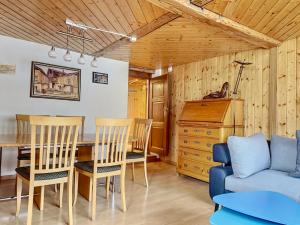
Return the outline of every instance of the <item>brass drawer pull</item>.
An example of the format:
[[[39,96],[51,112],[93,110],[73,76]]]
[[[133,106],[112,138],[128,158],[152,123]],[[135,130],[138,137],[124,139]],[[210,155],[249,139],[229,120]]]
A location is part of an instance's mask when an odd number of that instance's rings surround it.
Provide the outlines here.
[[[186,129],[184,129],[184,133],[187,133],[189,131]]]
[[[194,141],[195,144],[200,144],[202,142],[198,141]]]
[[[186,144],[189,142],[186,140],[182,141]]]
[[[207,156],[206,159],[209,161],[211,161],[211,156]]]
[[[207,135],[211,135],[212,133],[213,132],[209,130],[205,133],[207,133]]]
[[[198,132],[197,133],[202,131],[198,129],[195,129],[194,132]]]
[[[184,163],[184,167],[187,167],[187,165],[188,164]]]
[[[211,143],[207,143],[206,145],[207,147],[211,147],[213,145]]]

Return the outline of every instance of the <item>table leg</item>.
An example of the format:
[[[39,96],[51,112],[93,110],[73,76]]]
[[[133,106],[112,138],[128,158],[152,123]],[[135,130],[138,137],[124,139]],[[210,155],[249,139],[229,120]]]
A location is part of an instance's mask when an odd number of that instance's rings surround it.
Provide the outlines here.
[[[90,178],[84,175],[80,174],[79,173],[78,191],[86,200],[91,201],[91,191]],[[92,160],[92,146],[79,146],[78,149],[78,156],[77,160],[80,161],[87,161]]]

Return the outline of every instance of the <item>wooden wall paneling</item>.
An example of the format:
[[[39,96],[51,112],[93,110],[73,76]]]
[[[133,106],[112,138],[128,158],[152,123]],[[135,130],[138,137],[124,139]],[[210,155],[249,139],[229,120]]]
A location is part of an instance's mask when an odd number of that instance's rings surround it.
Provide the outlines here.
[[[277,130],[276,130],[279,135],[285,135],[286,133],[286,102],[287,98],[286,96],[287,76],[286,68],[287,66],[287,42],[284,42],[280,47],[279,45],[278,50],[277,79],[277,94],[276,92],[277,100],[277,111],[276,109],[277,117],[276,115],[277,121]]]
[[[287,112],[286,131],[287,131],[286,135],[290,137],[295,137],[296,123],[296,97],[297,99],[296,92],[296,88],[297,90],[296,83],[296,39],[292,39],[294,40],[289,40],[287,43]]]
[[[277,119],[277,115],[276,110],[277,112],[277,72],[278,68],[277,66],[278,48],[274,48],[270,49],[269,63],[270,67],[270,77],[269,96],[269,116],[270,134],[275,134],[277,131],[277,124],[278,126]]]
[[[262,50],[262,122],[261,127],[262,132],[268,136],[270,138],[271,133],[270,132],[270,126],[269,113],[270,101],[269,103],[270,87],[270,50]]]

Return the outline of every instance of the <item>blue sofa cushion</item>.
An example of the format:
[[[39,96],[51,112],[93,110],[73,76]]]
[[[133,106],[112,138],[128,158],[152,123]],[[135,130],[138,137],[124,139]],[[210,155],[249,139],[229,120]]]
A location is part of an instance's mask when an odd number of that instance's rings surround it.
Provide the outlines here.
[[[278,192],[291,198],[300,203],[300,179],[294,178],[289,176],[287,172],[278,171],[268,169],[270,170],[265,170],[243,179],[236,177],[232,175],[225,178],[225,189],[234,192],[260,191],[271,191]]]
[[[296,167],[297,149],[297,140],[293,138],[289,138],[275,135],[273,135],[271,141],[271,169],[276,170],[287,172],[295,171]]]
[[[239,178],[245,178],[270,167],[270,154],[268,145],[267,141],[262,133],[247,137],[242,137],[232,136],[228,138],[228,144],[231,160],[232,167],[234,175]]]
[[[230,164],[231,158],[230,160],[230,155],[228,147],[229,146],[225,143],[222,143],[218,144],[214,144],[213,147],[213,161],[216,162],[224,163],[226,165]]]

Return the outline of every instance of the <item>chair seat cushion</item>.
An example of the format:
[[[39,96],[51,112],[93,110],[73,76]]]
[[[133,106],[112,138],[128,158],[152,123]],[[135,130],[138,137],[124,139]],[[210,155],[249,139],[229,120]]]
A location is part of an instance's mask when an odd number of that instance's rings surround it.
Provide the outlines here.
[[[30,160],[31,158],[31,154],[29,153],[23,153],[19,155],[18,156],[18,160]]]
[[[140,152],[142,153],[134,152],[127,152],[126,158],[129,159],[133,159],[144,158],[144,153]]]
[[[68,172],[67,171],[64,171],[60,172],[49,173],[41,174],[37,174],[35,175],[35,179],[36,181],[43,180],[51,180],[56,179],[63,178],[68,176]],[[23,177],[28,180],[30,179],[30,167],[28,166],[26,167],[20,167],[15,169],[16,173],[17,173]]]
[[[82,161],[84,162],[79,162],[75,163],[75,167],[82,170],[86,171],[90,173],[93,173],[93,169],[94,161]],[[104,173],[116,171],[121,170],[121,166],[120,165],[116,165],[114,166],[98,167],[97,169],[97,173]]]
[[[287,172],[272,170],[268,169],[255,174],[246,178],[238,178],[233,175],[226,177],[225,182],[225,189],[229,191],[236,192],[241,192],[262,191],[271,191],[280,193],[289,197],[299,202],[300,202],[300,179],[296,178],[290,177]]]

